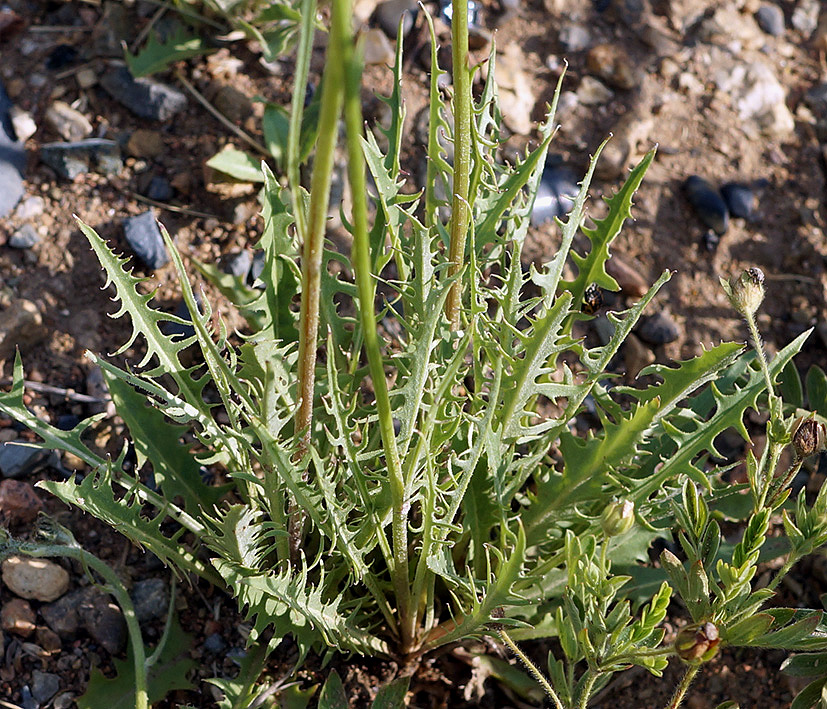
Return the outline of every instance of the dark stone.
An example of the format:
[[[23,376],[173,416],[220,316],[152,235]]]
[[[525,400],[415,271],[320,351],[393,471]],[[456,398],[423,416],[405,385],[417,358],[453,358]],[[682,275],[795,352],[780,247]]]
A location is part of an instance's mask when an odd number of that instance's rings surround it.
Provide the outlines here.
[[[150,210],[137,216],[124,219],[124,230],[125,236],[130,246],[141,261],[151,270],[155,270],[165,265],[169,259],[161,233],[154,215]]]
[[[75,142],[55,142],[42,145],[40,151],[40,158],[42,162],[55,170],[63,178],[72,180],[79,175],[89,171],[91,165],[96,171],[103,174],[114,174],[120,171],[123,166],[119,147],[116,141],[101,139],[89,139]]]
[[[119,66],[108,71],[101,79],[101,85],[110,95],[138,116],[160,121],[166,121],[186,107],[187,101],[186,95],[175,89],[153,79],[147,78],[134,79],[126,66]]]
[[[7,478],[21,478],[33,472],[43,466],[48,460],[50,451],[25,445],[20,442],[10,442],[0,444],[0,474]]]
[[[138,621],[142,623],[153,619],[165,617],[168,606],[168,595],[165,581],[160,578],[150,578],[136,582],[130,594]]]
[[[727,231],[729,219],[729,212],[722,196],[710,183],[698,176],[693,175],[686,180],[683,186],[689,202],[698,216],[705,225],[714,230],[717,235],[721,236]]]
[[[761,6],[755,14],[756,21],[763,31],[772,36],[778,36],[782,35],[785,29],[785,23],[783,11],[778,5],[765,4]]]
[[[77,631],[80,625],[78,614],[78,606],[91,589],[83,588],[66,594],[53,603],[41,606],[39,611],[49,628],[60,636],[66,638],[73,636]]]
[[[76,48],[70,45],[65,44],[61,44],[54,47],[48,56],[45,64],[47,69],[52,70],[59,70],[77,62],[79,54]]]
[[[169,201],[174,195],[174,189],[166,178],[159,176],[153,176],[146,189],[145,195],[150,199],[163,202]]]
[[[216,654],[222,653],[226,647],[226,643],[219,633],[213,633],[205,639],[203,646],[206,651]]]
[[[757,194],[748,186],[742,183],[730,182],[721,187],[720,192],[731,215],[737,218],[742,218],[748,221],[752,221],[754,217],[758,202]]]
[[[73,414],[62,414],[57,418],[56,427],[60,430],[69,431],[75,428],[80,421],[79,417]]]
[[[547,163],[538,186],[537,196],[532,209],[531,220],[532,225],[536,226],[556,217],[563,217],[570,211],[574,203],[574,198],[579,192],[576,178],[570,170],[562,165],[556,164],[552,157]]]
[[[655,346],[669,343],[678,339],[680,331],[676,322],[667,314],[662,311],[660,311],[642,321],[638,327],[636,332],[640,339],[649,344]]]
[[[30,224],[24,224],[21,228],[14,233],[9,239],[8,246],[19,249],[28,249],[33,247],[39,240],[38,234],[34,227]]]
[[[33,698],[41,705],[49,701],[60,689],[60,677],[55,674],[40,671],[35,669],[32,674],[32,685],[31,690]]]
[[[83,626],[92,638],[111,654],[116,654],[124,647],[126,638],[126,625],[120,608],[110,599],[109,595],[96,588],[88,588],[77,607],[78,618]]]
[[[22,143],[17,138],[9,111],[13,105],[0,82],[0,217],[6,217],[18,203],[24,192],[22,175],[26,165],[26,153]]]
[[[244,279],[250,271],[253,261],[249,250],[245,250],[231,255],[226,259],[224,268],[225,272],[230,274],[238,278]]]

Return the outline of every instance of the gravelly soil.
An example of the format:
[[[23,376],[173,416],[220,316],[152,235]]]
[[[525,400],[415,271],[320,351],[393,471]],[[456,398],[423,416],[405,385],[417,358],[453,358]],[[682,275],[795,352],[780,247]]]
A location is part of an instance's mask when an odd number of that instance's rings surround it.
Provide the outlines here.
[[[779,2],[788,28],[777,38],[760,31],[752,16],[759,3],[735,1],[661,0],[630,10],[634,3],[551,0],[520,3],[515,15],[503,15],[497,1],[483,2],[483,25],[494,31],[508,82],[520,89],[502,101],[508,127],[521,129],[527,105],[532,120],[541,119],[565,58],[570,64],[563,89],[576,94],[595,70],[587,65],[587,50],[602,43],[621,51],[620,63],[635,76],[633,89],[612,88],[612,96],[591,106],[567,98],[557,117],[562,126],[552,148],[581,176],[591,155],[610,130],[622,137],[624,121],[635,126],[631,158],[593,183],[591,211],[600,215],[600,196],[616,189],[632,158],[657,143],[660,151],[636,200],[635,216],[617,242],[616,254],[652,282],[664,268],[676,272],[654,307],[671,314],[680,331],[677,340],[652,350],[659,361],[693,356],[704,343],[744,338],[742,327],[726,303],[717,281],[756,264],[767,274],[768,296],[761,322],[769,349],[779,348],[808,327],[816,327],[797,364],[827,363],[827,240],[825,236],[825,164],[813,116],[802,98],[826,76],[818,51],[819,30],[811,36],[792,25],[793,13],[807,2]],[[238,141],[191,97],[184,112],[164,123],[136,118],[96,85],[83,88],[78,82],[81,69],[101,75],[118,50],[119,33],[130,44],[154,10],[128,5],[124,15],[116,3],[10,1],[8,7],[22,18],[22,27],[0,29],[0,76],[13,102],[32,116],[39,129],[27,142],[26,194],[44,199],[43,213],[26,219],[15,213],[0,222],[0,308],[24,298],[35,303],[43,319],[46,337],[23,353],[28,379],[83,392],[89,368],[83,350],[114,351],[128,336],[127,323],[108,319],[110,292],[102,291],[98,265],[73,221],[73,213],[125,250],[121,221],[148,208],[138,197],[151,175],[163,176],[177,187],[172,203],[191,211],[158,211],[183,253],[211,263],[254,244],[261,228],[253,188],[215,186],[202,166],[221,146]],[[43,118],[54,99],[74,104],[92,124],[94,135],[127,142],[137,129],[149,129],[161,139],[164,149],[157,156],[126,155],[124,168],[115,175],[86,174],[67,182],[37,159],[40,145],[60,138]],[[788,707],[795,685],[778,672],[782,654],[728,653],[713,662],[694,688],[688,707],[710,707],[730,697],[746,707]],[[86,636],[78,636],[47,657],[7,633],[0,698],[22,706],[35,669],[58,673],[66,702],[83,690],[90,664],[112,670],[111,657]],[[228,85],[246,95],[286,104],[293,65],[288,57],[270,72],[261,65],[255,47],[238,42],[205,60],[193,60],[180,68],[211,101]],[[231,649],[244,646],[231,602],[205,588],[182,589],[179,595],[183,626],[196,637],[193,653],[201,678],[235,672]],[[719,185],[730,180],[764,181],[754,221],[733,220],[714,251],[707,250],[704,227],[682,193],[681,183],[695,173]],[[757,62],[769,65],[785,93],[785,104],[795,119],[791,129],[763,135],[755,120],[741,116],[733,93],[719,89],[717,73]],[[415,680],[411,707],[525,706],[489,681],[481,694],[463,692],[471,677],[469,664],[446,655],[423,666]],[[151,561],[100,525],[47,500],[46,507],[74,529],[82,543],[120,570],[126,581],[162,573]],[[633,672],[619,677],[594,706],[664,706],[680,672],[673,665],[661,681]],[[366,706],[370,690],[397,670],[392,664],[340,663],[354,706]],[[826,579],[809,564],[801,569],[785,592],[789,605],[817,603]],[[405,94],[410,126],[426,103],[426,72],[414,57],[406,63]],[[532,232],[525,259],[541,263],[551,257],[559,238],[556,226],[548,223]],[[365,77],[366,117],[381,120],[381,108],[371,91],[389,92],[391,77],[386,67],[372,66]],[[86,414],[85,405],[32,392],[30,402],[41,415]],[[160,302],[174,310],[178,300],[172,268],[168,265],[151,274]],[[34,224],[41,239],[31,250],[2,246],[26,222]],[[230,118],[260,139],[261,107],[253,104]],[[420,173],[422,150],[411,126],[404,153],[412,180]],[[215,707],[208,685],[196,683],[196,691],[174,695],[170,701]],[[45,63],[61,43],[78,49],[78,60],[53,71]],[[586,31],[586,48],[565,51],[563,37],[571,25]],[[99,442],[115,451],[122,429],[114,423]],[[508,141],[510,150],[536,142],[536,135],[515,133]],[[204,648],[204,640],[217,633],[226,645],[219,653]],[[291,648],[284,648],[274,675],[290,669]],[[72,568],[73,584],[83,584],[81,569]],[[417,53],[420,35],[414,34],[409,49]],[[357,6],[365,17],[372,10],[370,2]],[[310,664],[304,681],[318,680]],[[11,422],[1,421],[0,433],[11,430]],[[313,55],[317,73],[324,54]],[[173,73],[158,77],[174,86]],[[514,79],[522,71],[526,84]]]

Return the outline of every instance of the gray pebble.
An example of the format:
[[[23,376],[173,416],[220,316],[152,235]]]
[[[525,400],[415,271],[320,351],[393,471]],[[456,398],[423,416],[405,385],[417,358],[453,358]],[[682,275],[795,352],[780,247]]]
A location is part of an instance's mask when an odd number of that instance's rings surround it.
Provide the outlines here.
[[[168,603],[167,589],[165,581],[160,578],[149,578],[135,583],[130,595],[132,599],[136,615],[140,623],[166,616]]]
[[[23,445],[17,442],[0,443],[0,475],[6,478],[21,478],[37,470],[48,460],[50,451]]]
[[[20,203],[15,211],[15,216],[21,220],[27,220],[41,215],[45,209],[45,202],[43,198],[39,196],[32,196],[27,198]]]
[[[33,670],[32,677],[32,696],[38,703],[43,704],[47,702],[57,693],[60,688],[60,679],[58,675],[37,670]]]
[[[124,233],[129,244],[140,260],[151,270],[155,270],[165,265],[169,260],[165,245],[153,213],[148,211],[137,216],[124,219]]]
[[[167,202],[174,196],[174,189],[166,178],[159,176],[154,176],[150,181],[145,193],[148,198],[156,201]]]
[[[698,176],[693,175],[686,180],[683,186],[689,202],[698,216],[704,224],[715,231],[719,236],[724,234],[728,228],[729,214],[726,204],[721,195],[709,182]]]
[[[28,249],[33,247],[39,240],[39,236],[34,227],[30,224],[25,224],[19,229],[13,233],[8,242],[9,247],[20,249]]]
[[[176,89],[150,78],[144,78],[134,79],[126,66],[120,66],[111,69],[103,76],[100,83],[110,95],[138,116],[155,120],[166,121],[186,107],[187,103],[186,95]]]
[[[225,272],[239,278],[245,279],[250,270],[252,265],[252,257],[249,251],[245,250],[231,255],[226,259],[224,268]]]
[[[648,344],[656,346],[669,343],[678,339],[680,332],[678,325],[670,315],[661,311],[644,319],[637,328],[636,332],[639,338]]]
[[[578,52],[587,49],[590,45],[591,41],[591,37],[587,29],[581,25],[577,24],[570,24],[565,26],[560,30],[559,39],[562,49],[566,52]]]
[[[204,640],[204,649],[208,652],[219,654],[226,648],[226,643],[219,633],[213,633]]]
[[[4,217],[10,213],[24,194],[22,175],[26,165],[26,153],[22,143],[17,138],[9,111],[13,105],[0,82],[0,217]]]
[[[76,142],[59,142],[43,144],[40,150],[40,158],[42,162],[55,170],[63,178],[72,180],[76,177],[89,171],[90,166],[94,166],[97,172],[108,175],[118,173],[123,167],[119,146],[115,141],[102,139],[90,139]]]
[[[785,29],[785,24],[784,15],[782,9],[776,5],[766,4],[761,6],[755,14],[756,21],[763,31],[772,36],[778,36],[782,35]]]
[[[111,654],[116,654],[124,647],[126,639],[126,625],[120,608],[110,599],[109,595],[96,588],[88,588],[77,608],[77,613],[81,623],[92,638]]]

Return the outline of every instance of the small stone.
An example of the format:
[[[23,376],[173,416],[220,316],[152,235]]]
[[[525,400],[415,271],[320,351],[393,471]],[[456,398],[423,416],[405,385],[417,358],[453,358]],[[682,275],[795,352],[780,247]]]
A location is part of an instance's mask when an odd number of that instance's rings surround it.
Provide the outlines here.
[[[38,703],[42,705],[49,701],[60,689],[60,677],[56,674],[33,670],[31,691],[33,697]]]
[[[537,226],[556,217],[561,218],[568,214],[574,204],[573,199],[579,192],[576,178],[571,170],[559,164],[554,164],[554,157],[552,160],[547,162],[540,181],[531,216],[531,225]]]
[[[587,29],[583,26],[579,24],[568,24],[561,29],[559,35],[559,40],[564,52],[571,53],[582,51],[588,48],[591,42],[591,37]]]
[[[170,183],[166,178],[159,176],[153,176],[150,181],[145,191],[145,195],[150,199],[157,201],[164,202],[171,200],[174,195],[174,190]]]
[[[761,6],[755,14],[756,21],[763,31],[772,36],[778,36],[782,35],[785,29],[785,23],[783,10],[779,6],[775,5],[766,4]]]
[[[55,71],[66,67],[76,62],[79,55],[77,49],[73,46],[65,44],[61,44],[54,47],[48,56],[45,64],[47,69]]]
[[[98,75],[92,68],[87,67],[80,70],[75,74],[75,78],[80,88],[85,90],[94,87],[98,82]]]
[[[698,176],[692,175],[685,181],[683,187],[689,201],[695,212],[704,224],[714,230],[717,235],[722,235],[728,230],[729,214],[726,204],[721,195],[709,182]]]
[[[641,274],[643,269],[638,265],[633,266],[627,263],[617,255],[613,255],[605,264],[606,271],[618,284],[622,293],[627,296],[635,298],[643,297],[648,291],[649,287],[648,283]]]
[[[70,638],[77,632],[80,622],[78,616],[77,607],[86,595],[90,592],[91,588],[84,588],[67,593],[55,602],[40,607],[40,613],[50,629],[61,637]]]
[[[627,175],[627,171],[637,154],[637,145],[647,139],[654,125],[654,120],[646,105],[640,103],[633,109],[624,114],[612,128],[612,136],[598,159],[596,167],[596,174],[604,180],[614,180],[623,178]]]
[[[160,132],[146,129],[136,129],[130,136],[126,148],[128,153],[134,157],[143,158],[153,158],[157,157],[163,153],[165,149],[163,139]]]
[[[88,139],[83,141],[73,142],[61,142],[42,144],[40,151],[40,158],[42,162],[55,170],[63,178],[73,180],[78,176],[87,172],[92,165],[101,174],[114,174],[120,171],[123,166],[118,145],[116,141],[101,139]]]
[[[116,654],[123,648],[126,638],[126,625],[121,610],[115,603],[111,601],[108,595],[95,588],[83,596],[77,608],[78,617],[84,627],[92,638],[111,654]]]
[[[72,142],[80,141],[92,133],[93,127],[84,114],[62,101],[54,101],[47,109],[44,116],[46,121],[64,140]]]
[[[373,20],[391,40],[396,40],[401,18],[402,22],[402,37],[406,36],[413,27],[418,11],[418,4],[413,0],[386,0],[377,5],[373,15]]]
[[[70,580],[67,571],[57,564],[46,559],[12,556],[2,562],[2,579],[6,586],[14,593],[22,598],[48,602],[54,601],[65,593],[68,589]]]
[[[73,692],[64,692],[56,696],[52,705],[53,709],[70,709],[75,699]]]
[[[805,39],[809,39],[818,26],[818,18],[821,0],[798,0],[795,8],[792,14],[791,23],[795,29],[802,33]]]
[[[24,224],[21,228],[14,232],[8,241],[8,246],[19,249],[28,249],[33,247],[39,240],[38,234],[34,227],[30,224]]]
[[[49,456],[48,451],[29,445],[22,441],[12,441],[0,444],[0,474],[7,478],[17,478],[25,476],[33,472],[40,467]]]
[[[28,602],[19,598],[15,598],[4,603],[0,609],[0,626],[4,631],[12,633],[25,638],[29,637],[35,630],[36,626],[35,621],[36,619],[35,614]]]
[[[140,260],[151,270],[155,270],[165,265],[169,259],[163,239],[156,220],[152,211],[147,211],[137,216],[124,219],[124,230],[127,241]]]
[[[533,130],[534,126],[531,120],[531,116],[536,100],[529,77],[524,70],[524,58],[517,45],[507,45],[498,56],[495,67],[496,77],[500,93],[500,106],[504,122],[513,131],[518,134],[527,135]]]
[[[607,86],[598,80],[590,76],[583,76],[576,92],[579,103],[589,106],[600,105],[606,103],[613,98],[614,94]]]
[[[42,318],[36,305],[30,301],[23,299],[17,299],[12,301],[6,309],[0,311],[0,360],[7,360],[14,356],[15,348],[19,348],[21,353],[25,353],[45,338],[47,334],[42,322]]]
[[[680,330],[677,324],[674,320],[671,315],[663,311],[659,311],[641,322],[636,331],[639,338],[648,344],[656,346],[666,344],[674,341],[678,339],[680,335]]]
[[[203,646],[206,651],[215,654],[219,654],[223,652],[226,647],[226,643],[219,633],[213,633],[206,638]]]
[[[26,154],[21,140],[19,140],[11,121],[10,110],[12,106],[11,101],[5,91],[4,87],[0,83],[0,218],[4,217],[9,214],[19,201],[24,192],[22,175],[26,165]]]
[[[758,203],[758,199],[754,191],[747,185],[735,182],[730,182],[725,184],[720,188],[720,192],[732,217],[753,221]]]
[[[242,124],[253,112],[253,105],[248,96],[231,85],[225,85],[220,88],[214,97],[213,101],[215,108],[231,121],[236,124]]]
[[[627,375],[631,378],[636,378],[645,367],[654,362],[656,358],[654,352],[644,345],[642,341],[631,332],[623,343],[623,356]]]
[[[151,578],[136,582],[130,594],[133,602],[135,613],[140,623],[166,616],[169,600],[165,580],[158,578]]]
[[[35,519],[43,506],[39,497],[32,485],[26,482],[10,479],[0,480],[0,520],[13,524],[29,523]]]
[[[45,209],[45,202],[43,198],[39,196],[32,196],[23,200],[17,207],[15,214],[16,218],[23,220],[28,220],[41,215]]]
[[[15,106],[10,109],[9,113],[14,131],[18,141],[22,144],[37,132],[38,127],[30,113]]]
[[[366,65],[393,65],[395,58],[395,54],[394,49],[386,35],[379,28],[370,28],[364,34],[363,42],[364,44],[364,61]]]
[[[620,48],[612,44],[603,44],[594,47],[588,52],[586,60],[588,69],[613,87],[624,90],[628,90],[636,86],[639,82],[632,68],[630,59]]]
[[[35,640],[39,646],[50,655],[59,653],[61,649],[62,645],[60,638],[54,631],[47,627],[39,627],[36,629]]]
[[[187,104],[186,95],[175,89],[153,79],[147,78],[134,79],[126,66],[120,66],[111,69],[103,76],[100,83],[110,95],[138,116],[155,120],[164,121],[168,120],[185,108]]]
[[[224,271],[238,278],[245,279],[250,270],[252,265],[252,257],[249,251],[245,250],[231,255],[226,259]]]

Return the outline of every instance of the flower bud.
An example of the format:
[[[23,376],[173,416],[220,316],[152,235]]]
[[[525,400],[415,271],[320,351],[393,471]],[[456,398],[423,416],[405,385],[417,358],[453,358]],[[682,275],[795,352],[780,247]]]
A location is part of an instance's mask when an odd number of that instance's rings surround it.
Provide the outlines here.
[[[764,285],[764,274],[758,267],[751,267],[740,274],[737,278],[733,277],[728,283],[722,279],[722,284],[731,304],[739,313],[748,318],[752,317],[757,310],[763,300],[765,292]]]
[[[678,632],[675,642],[675,651],[682,660],[689,664],[699,664],[707,662],[713,658],[718,652],[720,640],[717,627],[711,622],[688,624]]]
[[[827,427],[812,416],[808,418],[799,418],[795,425],[795,430],[792,441],[796,457],[800,460],[819,452],[825,449],[825,441],[827,438]]]
[[[606,507],[601,515],[600,521],[601,527],[606,537],[612,537],[621,535],[630,530],[634,523],[634,503],[627,500],[615,500]]]

